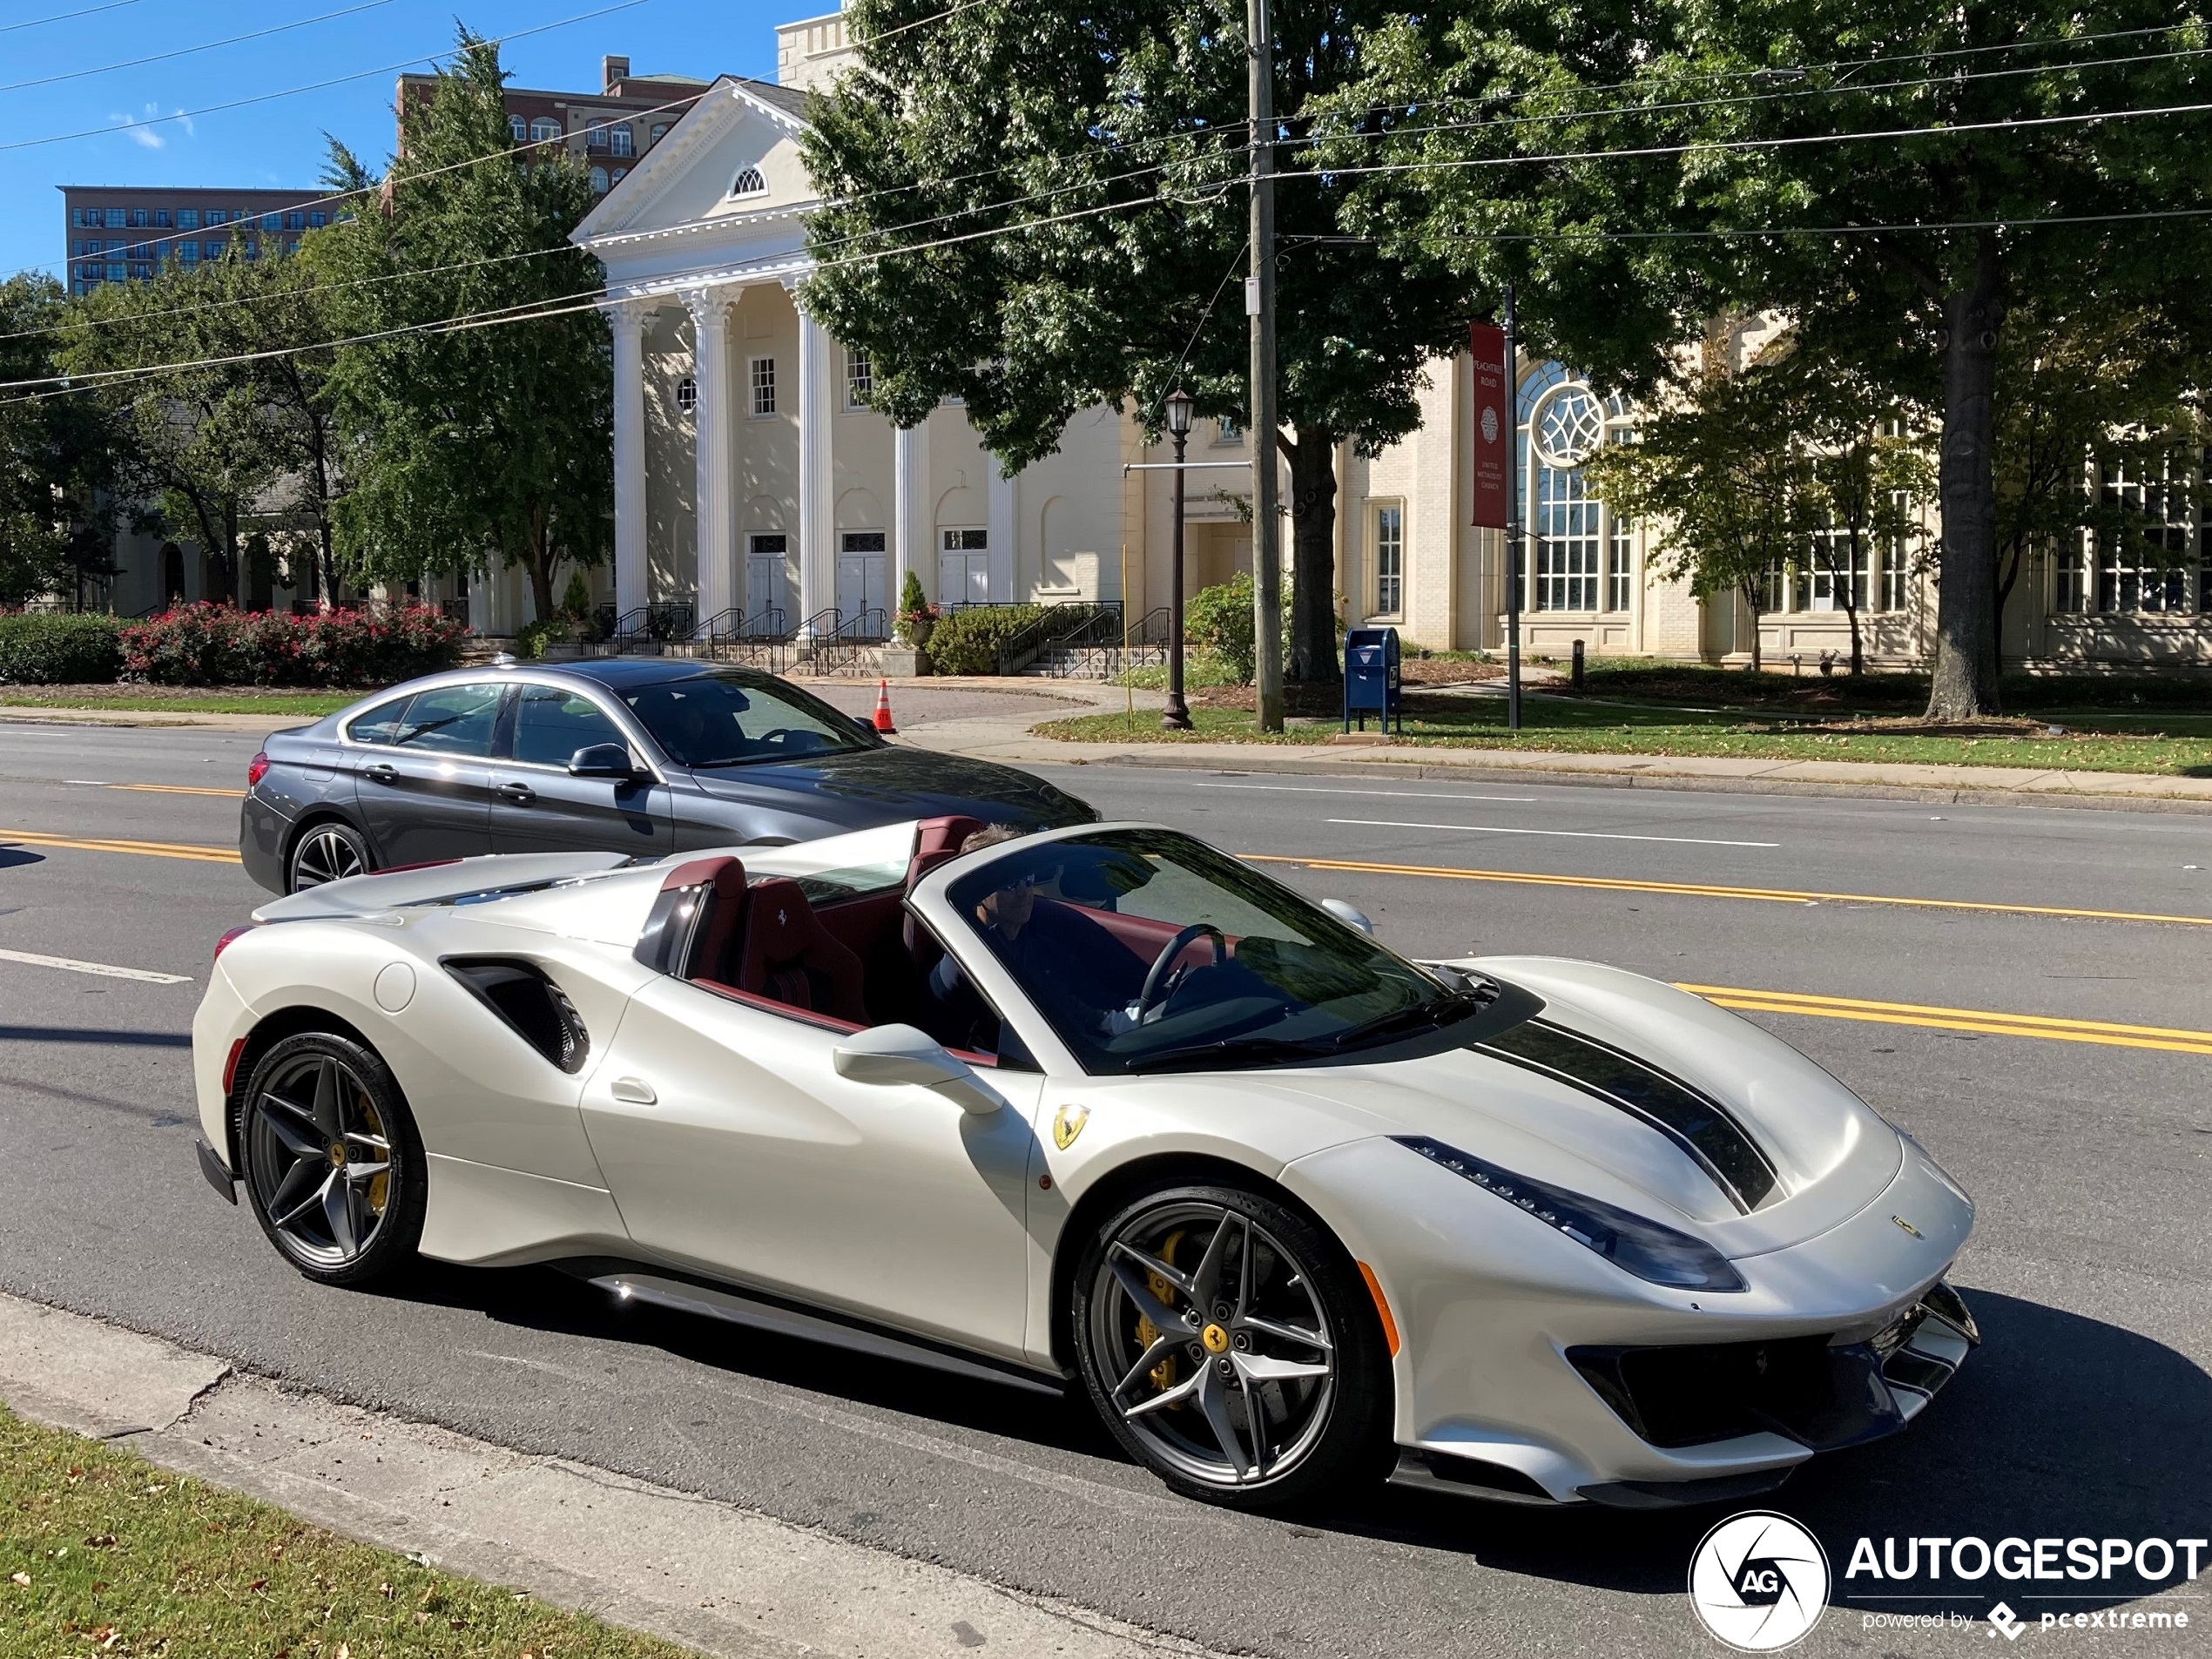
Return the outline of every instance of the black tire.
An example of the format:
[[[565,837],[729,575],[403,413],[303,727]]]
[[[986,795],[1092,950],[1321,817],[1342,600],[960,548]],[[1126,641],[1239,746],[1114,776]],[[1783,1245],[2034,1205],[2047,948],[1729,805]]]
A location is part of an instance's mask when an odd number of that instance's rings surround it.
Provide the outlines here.
[[[1190,1184],[1151,1190],[1116,1211],[1085,1243],[1069,1298],[1075,1350],[1090,1399],[1123,1448],[1183,1495],[1248,1510],[1292,1506],[1381,1474],[1387,1462],[1393,1391],[1388,1352],[1366,1284],[1345,1250],[1308,1216],[1259,1192],[1231,1185]]]
[[[374,866],[366,839],[348,823],[333,819],[313,823],[297,837],[286,860],[286,893],[290,894],[352,875],[373,872]]]
[[[233,1109],[240,1176],[255,1216],[279,1251],[308,1278],[331,1285],[361,1285],[383,1278],[415,1259],[427,1206],[427,1164],[419,1134],[395,1078],[374,1051],[346,1036],[311,1031],[284,1038],[260,1058]]]

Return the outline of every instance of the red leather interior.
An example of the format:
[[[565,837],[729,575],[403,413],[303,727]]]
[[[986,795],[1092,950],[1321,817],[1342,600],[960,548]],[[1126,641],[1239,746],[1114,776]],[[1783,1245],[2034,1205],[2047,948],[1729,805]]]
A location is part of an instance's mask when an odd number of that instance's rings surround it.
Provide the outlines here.
[[[741,991],[842,1020],[863,1022],[867,1017],[860,959],[822,927],[799,883],[786,878],[774,878],[754,884],[749,891],[749,915],[736,986]]]
[[[721,855],[687,861],[673,869],[664,880],[663,891],[702,888],[698,901],[706,908],[692,948],[691,972],[694,978],[727,981],[734,971],[736,947],[743,933],[747,909],[746,875],[742,863],[733,856]]]
[[[985,827],[979,820],[966,816],[952,815],[921,820],[918,823],[915,849],[910,860],[903,891],[910,896],[917,884],[933,870],[957,855],[967,838]],[[927,974],[942,954],[934,938],[921,923],[910,915],[903,918],[902,941],[918,971]]]

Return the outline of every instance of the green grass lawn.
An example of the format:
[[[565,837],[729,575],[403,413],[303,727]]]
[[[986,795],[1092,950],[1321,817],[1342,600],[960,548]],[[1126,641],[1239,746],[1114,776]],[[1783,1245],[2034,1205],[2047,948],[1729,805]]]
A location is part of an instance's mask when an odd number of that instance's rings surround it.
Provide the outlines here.
[[[2212,715],[2084,716],[2064,719],[2067,735],[1968,737],[1796,731],[1765,711],[1727,710],[1707,712],[1633,705],[1608,683],[1608,701],[1578,701],[1547,696],[1525,698],[1523,728],[1517,736],[1507,732],[1503,698],[1424,698],[1405,721],[1406,738],[1424,745],[1670,756],[1975,765],[2212,777]],[[1069,740],[1156,741],[1227,740],[1301,745],[1321,745],[1339,728],[1334,718],[1293,725],[1278,737],[1258,732],[1251,714],[1229,707],[1194,706],[1194,731],[1186,736],[1159,732],[1157,714],[1139,714],[1133,732],[1124,713],[1107,713],[1054,721],[1035,728],[1040,736]],[[1592,675],[1589,696],[1601,696],[1599,676]]]
[[[273,1507],[163,1470],[125,1451],[25,1423],[0,1407],[0,1655],[256,1656],[332,1659],[496,1655],[509,1659],[680,1659],[685,1649],[542,1605],[525,1595],[424,1568],[395,1554],[345,1541]]]
[[[0,706],[66,708],[97,711],[294,715],[313,718],[345,708],[367,693],[361,691],[301,691],[245,688],[168,688],[125,684],[111,685],[0,686]]]

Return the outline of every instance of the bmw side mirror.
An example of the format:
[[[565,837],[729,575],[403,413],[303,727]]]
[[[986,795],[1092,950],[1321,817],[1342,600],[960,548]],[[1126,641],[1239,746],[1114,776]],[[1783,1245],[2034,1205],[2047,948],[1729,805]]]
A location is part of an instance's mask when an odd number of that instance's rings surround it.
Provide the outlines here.
[[[915,1026],[892,1023],[855,1033],[833,1051],[833,1064],[839,1076],[857,1082],[875,1085],[919,1085],[945,1095],[972,1114],[987,1115],[999,1109],[1004,1103],[974,1070]]]
[[[1332,898],[1321,900],[1321,907],[1338,920],[1371,937],[1375,935],[1375,926],[1366,914],[1345,900]]]
[[[567,769],[571,777],[629,781],[637,775],[630,750],[623,744],[599,744],[579,748],[570,758]]]

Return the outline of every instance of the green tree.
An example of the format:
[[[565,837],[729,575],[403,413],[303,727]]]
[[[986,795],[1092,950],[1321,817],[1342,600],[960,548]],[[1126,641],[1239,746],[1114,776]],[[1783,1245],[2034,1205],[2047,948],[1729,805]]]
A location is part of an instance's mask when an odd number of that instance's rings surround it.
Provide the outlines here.
[[[315,263],[331,280],[341,336],[387,335],[339,347],[329,379],[349,487],[334,507],[337,548],[345,568],[367,580],[406,581],[436,573],[519,566],[527,573],[536,621],[554,616],[556,567],[603,562],[611,544],[611,341],[593,301],[604,284],[597,263],[567,240],[594,200],[582,165],[561,153],[516,155],[502,98],[505,78],[495,44],[462,30],[454,66],[440,71],[432,95],[402,111],[402,142],[379,202],[330,231],[316,246]],[[361,164],[334,142],[333,167],[341,178],[363,178]],[[454,328],[440,325],[486,314],[517,314],[528,320]]]
[[[58,395],[11,394],[0,400],[0,607],[45,595],[63,591],[81,601],[85,583],[112,574],[114,438],[103,402],[75,393]],[[20,381],[41,380],[60,372],[58,350],[67,302],[59,283],[42,276],[24,273],[0,284],[0,381]]]
[[[1248,328],[1237,284],[1245,267],[1246,53],[1242,3],[1185,0],[1167,7],[1048,1],[1020,7],[964,7],[940,18],[934,0],[857,0],[846,16],[862,64],[813,101],[805,155],[826,204],[808,223],[817,266],[805,300],[838,336],[872,356],[875,407],[910,425],[948,394],[964,398],[968,417],[1008,471],[1054,450],[1071,415],[1093,404],[1133,405],[1156,434],[1165,396],[1182,384],[1204,414],[1248,423]],[[1465,286],[1452,272],[1343,234],[1341,185],[1306,168],[1278,185],[1280,432],[1264,435],[1289,462],[1292,525],[1291,678],[1326,680],[1338,673],[1332,593],[1337,452],[1345,442],[1371,455],[1419,424],[1418,396],[1434,358],[1456,347],[1469,309]],[[1275,100],[1281,123],[1278,165],[1292,166],[1327,96],[1359,78],[1361,30],[1383,17],[1384,0],[1309,0],[1275,10]]]

